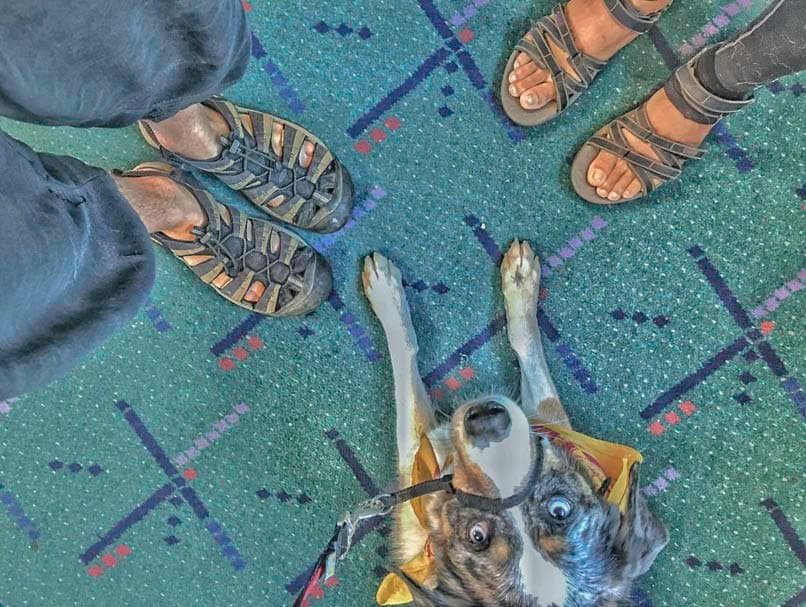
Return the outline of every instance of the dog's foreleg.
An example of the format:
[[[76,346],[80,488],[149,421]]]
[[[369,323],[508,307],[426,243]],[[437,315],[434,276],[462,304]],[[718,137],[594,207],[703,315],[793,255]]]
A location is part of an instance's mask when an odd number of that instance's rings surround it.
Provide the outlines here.
[[[521,400],[524,411],[529,419],[571,427],[548,370],[537,321],[537,307],[540,279],[540,264],[528,243],[515,241],[504,257],[501,267],[502,286],[508,322],[507,326],[509,341],[519,360],[521,373]]]
[[[386,335],[394,377],[397,418],[397,440],[399,467],[403,482],[410,482],[411,468],[423,434],[427,434],[436,424],[433,408],[417,367],[418,344],[399,270],[381,254],[375,253],[365,259],[362,277],[365,292],[375,313],[379,319]]]

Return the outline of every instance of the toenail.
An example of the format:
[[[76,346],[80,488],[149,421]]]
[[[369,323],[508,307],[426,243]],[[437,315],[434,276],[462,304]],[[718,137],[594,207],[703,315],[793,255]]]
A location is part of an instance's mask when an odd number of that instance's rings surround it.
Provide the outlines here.
[[[607,198],[607,191],[602,188],[597,188],[596,192],[598,193],[596,194],[602,198]]]
[[[509,88],[509,92],[512,96],[516,96],[517,94],[517,90],[516,86],[512,85]]]
[[[534,95],[532,94],[527,94],[524,98],[525,103],[529,105],[533,105],[534,104],[536,100]]]
[[[592,173],[592,181],[597,184],[599,183],[603,180],[604,176],[603,172],[599,169],[595,169]]]
[[[509,80],[510,82],[514,82],[517,78],[516,74],[514,72],[509,75]]]
[[[612,192],[608,195],[608,199],[612,201],[615,201],[619,199],[620,197],[620,195],[616,192]]]

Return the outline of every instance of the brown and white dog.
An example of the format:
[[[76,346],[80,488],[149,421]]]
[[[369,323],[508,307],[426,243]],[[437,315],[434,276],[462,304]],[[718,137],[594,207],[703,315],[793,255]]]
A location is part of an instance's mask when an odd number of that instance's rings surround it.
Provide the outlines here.
[[[638,487],[637,465],[630,466],[624,475],[621,507],[605,496],[613,478],[601,483],[575,452],[535,431],[534,424],[545,424],[574,436],[547,369],[536,319],[540,266],[528,243],[514,242],[502,261],[501,274],[509,340],[522,369],[520,406],[506,395],[490,394],[458,406],[449,421],[439,423],[417,368],[418,344],[398,269],[379,253],[366,258],[362,278],[367,296],[386,333],[393,370],[397,413],[397,440],[400,482],[404,488],[423,480],[423,453],[433,474],[453,472],[453,485],[462,492],[494,498],[509,496],[522,489],[528,478],[534,485],[524,502],[497,514],[465,506],[450,492],[436,493],[398,507],[395,513],[396,558],[401,568],[385,581],[377,598],[383,605],[413,602],[419,606],[458,607],[573,607],[614,605],[629,596],[632,582],[647,571],[669,539],[665,527],[649,512]]]

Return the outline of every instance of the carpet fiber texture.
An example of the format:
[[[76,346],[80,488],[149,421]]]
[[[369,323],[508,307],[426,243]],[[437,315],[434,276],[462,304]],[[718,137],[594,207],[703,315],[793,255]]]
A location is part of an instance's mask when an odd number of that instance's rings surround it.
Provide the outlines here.
[[[640,101],[701,45],[725,38],[748,23],[764,4],[755,0],[676,2],[655,31],[621,52],[584,97],[561,120],[536,130],[522,130],[503,118],[495,92],[506,57],[529,19],[547,13],[551,3],[508,0],[335,0],[328,3],[255,1],[245,5],[255,34],[249,74],[227,96],[244,105],[274,111],[318,133],[350,168],[358,189],[353,220],[338,234],[310,239],[334,264],[335,292],[316,314],[302,319],[265,321],[223,301],[169,255],[159,252],[157,284],[146,307],[130,325],[61,381],[0,405],[0,602],[4,607],[289,605],[342,510],[394,482],[394,409],[391,371],[382,333],[359,288],[361,257],[378,249],[401,266],[420,339],[421,370],[436,401],[446,406],[494,387],[512,389],[518,377],[505,336],[497,263],[512,238],[528,239],[544,261],[542,324],[549,365],[575,426],[586,433],[635,446],[643,452],[642,491],[670,529],[671,541],[634,595],[637,606],[792,607],[806,602],[805,305],[804,237],[806,97],[798,75],[764,88],[753,106],[719,125],[707,142],[708,156],[648,201],[612,208],[596,208],[576,199],[568,183],[569,161],[582,142],[601,125]],[[111,131],[42,128],[2,121],[2,128],[38,149],[76,156],[97,166],[126,168],[155,156],[132,128]],[[337,583],[308,597],[311,606],[371,606],[378,581],[389,565],[389,529],[382,523],[367,533],[338,573]],[[214,191],[230,202],[239,197],[218,187]]]

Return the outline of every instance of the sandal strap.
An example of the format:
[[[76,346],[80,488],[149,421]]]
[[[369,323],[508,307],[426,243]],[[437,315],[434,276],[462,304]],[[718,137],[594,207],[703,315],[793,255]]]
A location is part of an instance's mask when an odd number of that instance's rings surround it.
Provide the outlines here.
[[[700,82],[695,73],[695,68],[699,54],[674,71],[672,78],[677,89],[682,92],[684,100],[690,107],[715,123],[725,116],[739,111],[753,102],[753,97],[742,100],[727,99],[714,94],[707,90]]]
[[[634,7],[630,0],[605,0],[605,4],[608,10],[615,20],[628,29],[639,34],[645,33],[652,28],[660,16],[668,7],[671,3],[659,11],[647,15],[640,12]]]
[[[270,114],[240,107],[221,97],[213,97],[201,103],[220,114],[226,120],[230,133],[221,139],[222,151],[218,157],[205,160],[194,160],[170,151],[160,145],[160,152],[164,159],[176,166],[190,169],[194,168],[214,175],[231,188],[244,194],[254,203],[277,218],[304,228],[314,223],[317,216],[332,203],[332,196],[327,190],[336,184],[336,158],[315,136],[295,124],[283,121]],[[284,129],[282,158],[278,157],[271,144],[274,122],[281,123]],[[298,160],[300,151],[307,140],[315,145],[312,160],[308,168],[300,167]],[[245,128],[243,122],[244,116],[249,116],[252,128],[252,134]],[[283,201],[271,207],[267,203],[281,196]],[[156,139],[147,123],[141,123],[142,127]]]
[[[604,130],[590,139],[589,144],[619,157],[629,164],[632,171],[642,184],[645,193],[649,193],[664,183],[677,178],[681,174],[684,164],[689,160],[702,158],[705,153],[704,149],[682,144],[663,137],[653,130],[646,113],[645,104],[638,108],[612,121]],[[637,138],[649,144],[658,158],[651,158],[632,149],[623,132],[625,129]]]
[[[304,287],[306,269],[314,254],[302,241],[288,232],[277,229],[269,222],[255,218],[240,210],[219,202],[189,175],[166,165],[166,169],[146,168],[114,173],[128,177],[165,176],[187,188],[201,207],[206,219],[205,226],[191,230],[196,238],[192,241],[176,240],[160,232],[151,234],[153,242],[167,249],[180,259],[194,255],[210,256],[207,260],[194,265],[184,262],[204,283],[209,284],[224,272],[230,277],[229,282],[222,287],[212,286],[223,296],[232,302],[263,314],[274,315],[282,312],[283,308],[292,303]],[[263,296],[253,305],[243,299],[249,288],[256,280],[266,287]]]
[[[536,64],[541,65],[551,73],[555,92],[555,101],[558,113],[563,111],[577,99],[579,95],[587,89],[607,62],[596,59],[583,53],[576,45],[564,11],[564,6],[560,4],[554,7],[551,13],[536,21],[530,30],[532,40],[522,37],[515,49],[526,53]],[[548,37],[567,54],[569,62],[576,73],[578,79],[563,70],[552,48],[547,41]]]

